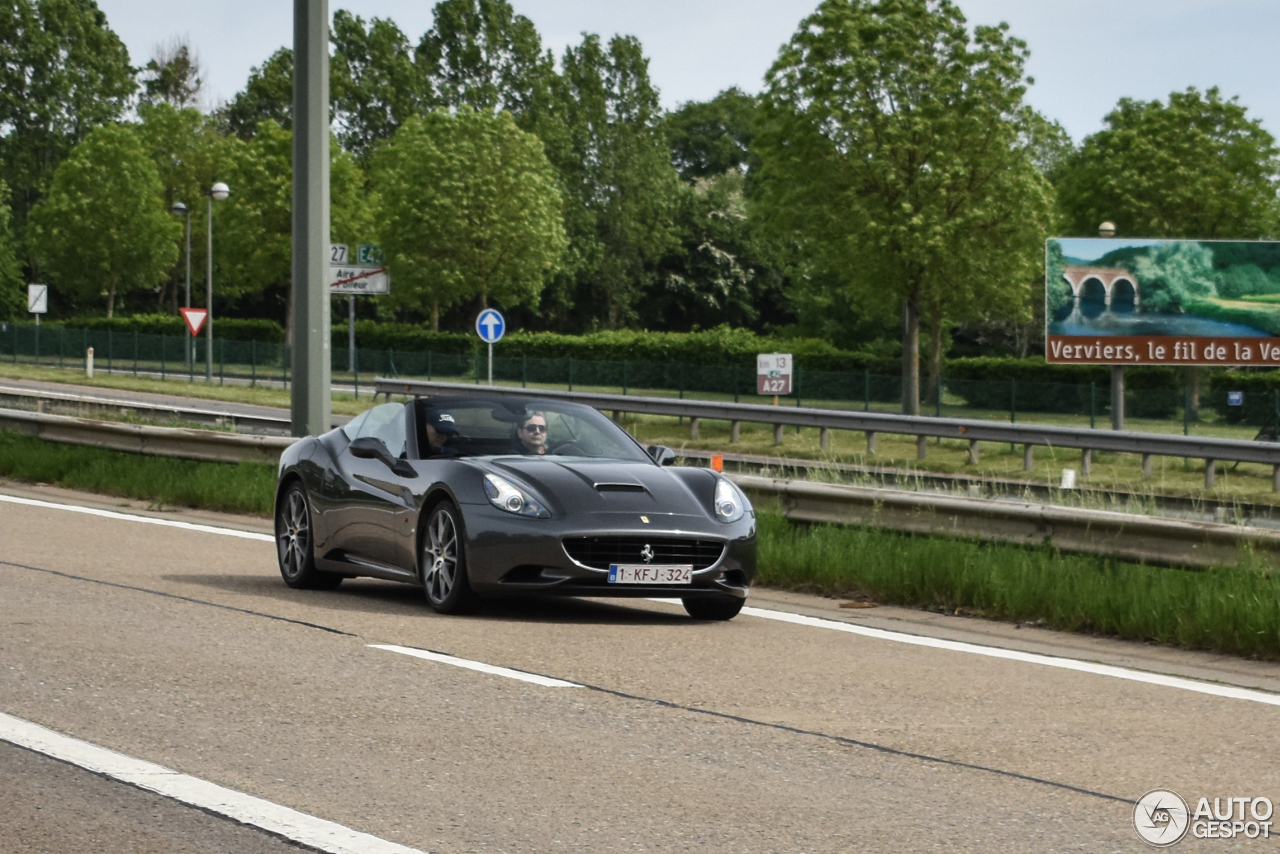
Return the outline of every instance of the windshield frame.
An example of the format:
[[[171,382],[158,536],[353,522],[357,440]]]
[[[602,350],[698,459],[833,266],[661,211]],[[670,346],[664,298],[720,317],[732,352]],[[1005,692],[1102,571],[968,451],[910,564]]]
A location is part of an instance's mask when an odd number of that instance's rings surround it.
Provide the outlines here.
[[[514,456],[529,460],[576,460],[596,462],[620,462],[656,464],[643,445],[615,422],[593,407],[578,403],[534,396],[487,395],[479,393],[463,396],[418,397],[410,405],[413,412],[419,459],[491,459]],[[448,439],[443,452],[431,453],[425,426],[429,412],[440,410],[468,410],[505,411],[512,419],[494,418],[493,424],[510,424],[510,436],[467,437],[462,434]],[[554,453],[551,447],[555,429],[549,426],[547,454],[537,454],[520,450],[516,438],[516,427],[520,414],[543,413],[550,426],[556,415],[566,416],[555,421],[570,433],[567,441],[562,436],[557,447],[573,444],[580,451],[585,450],[588,437],[578,435],[584,425],[592,428],[620,454]],[[493,448],[492,452],[476,453],[486,446]]]

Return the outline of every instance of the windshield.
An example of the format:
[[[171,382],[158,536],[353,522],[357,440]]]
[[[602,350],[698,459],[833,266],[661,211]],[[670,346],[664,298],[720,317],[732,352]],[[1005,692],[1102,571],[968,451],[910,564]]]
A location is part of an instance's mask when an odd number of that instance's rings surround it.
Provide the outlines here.
[[[619,427],[596,410],[582,405],[531,398],[442,398],[417,400],[418,445],[422,457],[443,456],[493,456],[508,455],[574,457],[652,462],[648,455]]]

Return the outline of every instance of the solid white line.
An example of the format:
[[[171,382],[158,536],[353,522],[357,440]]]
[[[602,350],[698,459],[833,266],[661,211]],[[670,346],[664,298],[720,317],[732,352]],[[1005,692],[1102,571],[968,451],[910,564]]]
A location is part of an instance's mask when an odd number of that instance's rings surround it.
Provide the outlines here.
[[[370,647],[398,653],[426,660],[527,682],[547,687],[581,688],[579,684],[517,670],[492,665],[419,649],[393,645],[369,644]]]
[[[752,607],[744,607],[742,614],[798,625],[838,631],[894,642],[1054,667],[1167,687],[1215,696],[1280,706],[1280,695],[1084,661],[933,638],[860,626],[838,621]],[[79,506],[1,495],[0,502],[76,512],[95,516],[274,543],[271,535],[121,513]],[[425,659],[554,687],[582,687],[577,684],[405,647],[377,646],[381,648]],[[659,602],[675,604],[677,600],[653,599]]]
[[[4,502],[47,509],[61,510],[105,518],[176,528],[185,530],[274,543],[274,537],[270,535],[200,524],[142,516],[81,506],[51,502],[5,495],[0,495],[0,502]]]
[[[743,607],[741,614],[798,625],[837,631],[893,642],[1047,666],[1195,692],[1220,697],[1280,706],[1280,695],[1141,671],[1109,665],[909,634],[861,626],[833,620],[752,607]]]
[[[423,854],[418,850],[398,844],[258,798],[54,732],[39,725],[0,713],[0,739],[105,776],[269,832],[330,854]]]

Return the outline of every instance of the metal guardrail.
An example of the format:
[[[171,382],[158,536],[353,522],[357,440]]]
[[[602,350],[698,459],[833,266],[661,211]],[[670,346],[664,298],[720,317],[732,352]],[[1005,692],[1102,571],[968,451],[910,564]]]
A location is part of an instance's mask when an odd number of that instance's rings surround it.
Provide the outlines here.
[[[1115,512],[869,487],[838,485],[737,474],[729,474],[762,508],[775,504],[784,515],[796,521],[859,525],[926,534],[996,540],[1025,545],[1050,544],[1063,550],[1109,555],[1134,560],[1189,566],[1235,565],[1243,548],[1280,556],[1280,531],[1236,525],[1178,520]],[[97,421],[22,411],[0,410],[0,430],[12,430],[48,440],[151,455],[220,462],[250,461],[274,464],[293,438]]]
[[[165,427],[83,419],[66,416],[0,409],[0,428],[35,436],[50,441],[89,446],[149,455],[208,461],[227,462],[251,461],[275,464],[283,451],[297,439],[286,437],[242,434],[220,431]]]
[[[586,404],[600,410],[690,418],[690,438],[696,438],[700,419],[731,421],[731,442],[736,440],[739,423],[774,424],[776,441],[780,441],[784,426],[820,428],[822,448],[828,447],[831,429],[866,432],[869,453],[874,453],[878,433],[917,436],[917,459],[925,459],[928,437],[968,440],[970,464],[979,462],[979,442],[994,442],[1024,445],[1024,470],[1031,470],[1035,446],[1080,449],[1082,474],[1088,475],[1093,452],[1112,452],[1142,455],[1144,475],[1150,473],[1152,456],[1167,456],[1206,460],[1205,487],[1212,487],[1216,462],[1246,462],[1273,465],[1273,491],[1280,491],[1280,444],[1217,438],[1023,424],[867,412],[676,399],[377,378],[375,394],[426,396],[492,395],[508,397],[535,397]]]
[[[190,423],[231,429],[240,432],[289,435],[291,425],[290,418],[230,412],[205,408],[122,398],[34,389],[0,385],[0,408],[77,417],[104,416]]]
[[[1051,545],[1064,551],[1106,555],[1140,562],[1191,567],[1236,566],[1246,550],[1280,557],[1280,530],[1152,517],[1126,513],[997,500],[739,475],[730,475],[759,508],[774,505],[792,521],[866,526],[913,533],[992,540],[1028,546]]]

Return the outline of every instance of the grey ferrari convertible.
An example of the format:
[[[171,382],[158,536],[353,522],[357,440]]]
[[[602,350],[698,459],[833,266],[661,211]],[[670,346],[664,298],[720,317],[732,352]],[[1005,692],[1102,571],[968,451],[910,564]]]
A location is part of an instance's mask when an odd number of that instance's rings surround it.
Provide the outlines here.
[[[483,598],[530,594],[605,597],[679,598],[692,618],[727,621],[739,613],[756,572],[756,516],[747,498],[728,478],[707,469],[671,466],[675,454],[663,446],[644,447],[597,410],[573,403],[477,393],[474,397],[424,398],[375,406],[334,431],[294,443],[281,457],[274,510],[280,572],[289,587],[332,589],[348,577],[367,576],[421,585],[432,608],[445,614],[475,611]]]

